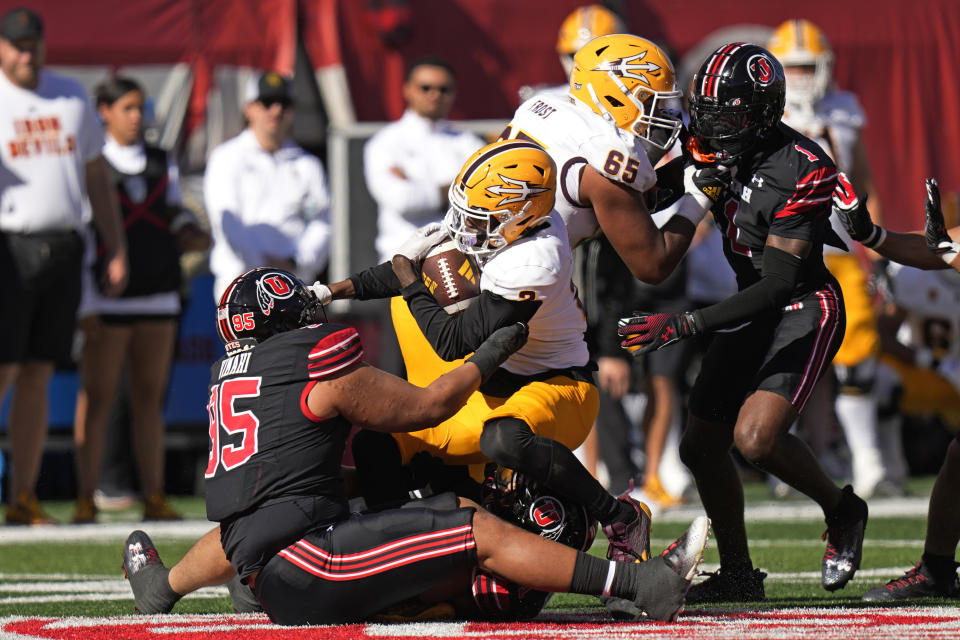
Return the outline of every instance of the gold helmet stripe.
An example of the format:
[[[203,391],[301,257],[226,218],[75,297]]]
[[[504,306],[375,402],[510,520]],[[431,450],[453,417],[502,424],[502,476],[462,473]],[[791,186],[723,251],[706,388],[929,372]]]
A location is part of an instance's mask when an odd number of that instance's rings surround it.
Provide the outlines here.
[[[460,186],[465,188],[468,177],[472,175],[474,171],[492,157],[506,151],[517,149],[530,149],[543,151],[540,146],[528,141],[519,140],[515,140],[506,144],[494,146],[478,157],[461,175]]]

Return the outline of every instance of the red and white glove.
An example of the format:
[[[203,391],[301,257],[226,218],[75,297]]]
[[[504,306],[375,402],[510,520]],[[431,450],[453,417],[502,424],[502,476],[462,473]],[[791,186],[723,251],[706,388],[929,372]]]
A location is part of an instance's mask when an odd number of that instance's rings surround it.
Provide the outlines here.
[[[623,338],[620,346],[635,356],[660,349],[681,340],[698,334],[700,330],[694,312],[685,312],[680,314],[668,313],[653,313],[635,312],[634,316],[620,319],[618,325],[618,335]]]

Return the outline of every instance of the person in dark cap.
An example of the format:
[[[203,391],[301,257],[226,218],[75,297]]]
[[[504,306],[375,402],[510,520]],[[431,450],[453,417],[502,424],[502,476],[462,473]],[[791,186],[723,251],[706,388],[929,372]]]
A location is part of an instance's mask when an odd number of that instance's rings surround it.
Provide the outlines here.
[[[0,315],[0,400],[13,387],[9,424],[12,467],[10,503],[5,516],[8,524],[49,524],[55,521],[40,509],[35,491],[47,430],[48,385],[56,363],[69,360],[81,287],[82,242],[79,235],[84,200],[89,198],[94,221],[104,240],[106,265],[100,287],[107,297],[122,294],[127,281],[126,243],[115,193],[110,185],[107,165],[101,154],[104,138],[87,94],[79,82],[44,70],[45,48],[43,21],[30,9],[16,7],[0,18],[0,244],[0,271],[6,278],[0,293],[0,309],[18,311]]]
[[[244,112],[248,125],[243,132],[215,148],[209,158],[204,178],[204,197],[213,239],[209,268],[215,276],[214,295],[217,299],[236,274],[257,266],[269,266],[292,271],[303,280],[313,282],[326,266],[330,236],[329,211],[330,198],[321,161],[294,143],[290,137],[294,116],[294,103],[291,81],[276,71],[269,71],[249,79],[244,96]]]

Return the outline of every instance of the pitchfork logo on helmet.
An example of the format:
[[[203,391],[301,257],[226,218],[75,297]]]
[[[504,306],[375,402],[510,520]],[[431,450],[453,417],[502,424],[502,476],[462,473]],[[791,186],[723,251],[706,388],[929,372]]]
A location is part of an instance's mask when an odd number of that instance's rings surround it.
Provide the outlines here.
[[[523,140],[502,140],[483,147],[469,158],[449,189],[450,207],[444,221],[444,226],[462,252],[476,256],[481,261],[488,259],[545,221],[554,207],[556,182],[556,167],[549,155],[538,144]]]
[[[674,67],[664,52],[653,42],[636,36],[624,34],[612,34],[593,39],[576,53],[571,77],[570,92],[575,99],[610,122],[662,150],[669,149],[674,143],[681,129],[680,93],[677,89]]]
[[[558,33],[557,50],[567,78],[573,69],[573,56],[582,47],[594,38],[605,35],[617,33],[623,33],[627,30],[622,20],[615,13],[600,5],[594,4],[576,8],[563,22]]]
[[[487,191],[495,195],[503,195],[507,196],[499,202],[497,206],[501,206],[512,203],[526,201],[530,196],[545,192],[549,190],[548,188],[531,186],[528,182],[521,180],[516,180],[498,173],[498,177],[502,180],[504,184],[487,187]]]

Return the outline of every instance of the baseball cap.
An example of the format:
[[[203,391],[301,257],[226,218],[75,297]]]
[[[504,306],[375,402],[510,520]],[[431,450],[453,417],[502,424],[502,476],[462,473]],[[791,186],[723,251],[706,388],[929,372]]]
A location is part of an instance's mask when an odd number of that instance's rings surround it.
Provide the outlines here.
[[[38,40],[43,39],[43,23],[41,18],[32,10],[23,7],[13,9],[6,13],[0,21],[0,36],[9,41],[32,39]]]
[[[268,71],[257,78],[252,76],[248,81],[245,93],[245,102],[249,103],[254,101],[271,102],[277,101],[281,102],[292,103],[293,99],[290,80],[275,71]]]

